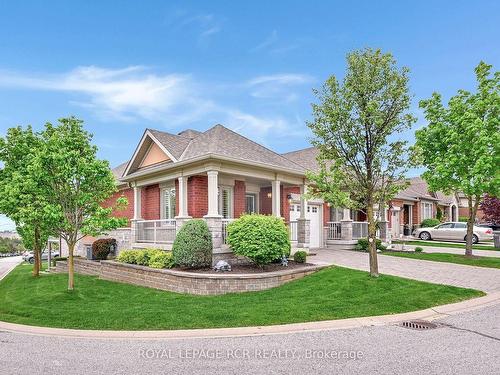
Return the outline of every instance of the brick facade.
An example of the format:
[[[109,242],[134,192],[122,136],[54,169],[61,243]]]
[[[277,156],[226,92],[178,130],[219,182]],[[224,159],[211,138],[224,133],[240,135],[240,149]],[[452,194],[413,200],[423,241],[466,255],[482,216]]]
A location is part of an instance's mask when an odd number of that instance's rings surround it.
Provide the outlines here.
[[[323,226],[327,227],[327,222],[331,221],[330,218],[330,207],[327,203],[323,204]]]
[[[146,220],[156,220],[160,219],[160,188],[158,184],[143,187],[141,193],[141,208],[142,218]]]
[[[188,179],[188,214],[194,218],[201,218],[208,213],[208,176],[201,176],[193,176]]]
[[[112,215],[116,217],[121,217],[129,219],[128,226],[130,226],[130,221],[133,217],[134,213],[134,194],[132,188],[125,188],[115,193],[109,198],[102,203],[102,207],[113,207],[116,205],[116,201],[119,197],[124,196],[128,201],[127,207],[123,210],[119,210],[113,209]]]
[[[236,180],[234,184],[233,195],[234,195],[233,214],[233,218],[239,218],[246,210],[246,198],[245,200],[246,187],[245,182]]]
[[[290,221],[290,201],[289,203],[288,195],[293,193],[298,194],[300,194],[300,187],[296,186],[289,187],[285,187],[281,186],[281,192],[280,196],[281,200],[281,216],[285,219],[285,223]]]
[[[271,215],[272,213],[272,199],[267,196],[272,192],[272,188],[270,187],[262,187],[260,190],[259,199],[260,203],[259,212],[260,214]]]

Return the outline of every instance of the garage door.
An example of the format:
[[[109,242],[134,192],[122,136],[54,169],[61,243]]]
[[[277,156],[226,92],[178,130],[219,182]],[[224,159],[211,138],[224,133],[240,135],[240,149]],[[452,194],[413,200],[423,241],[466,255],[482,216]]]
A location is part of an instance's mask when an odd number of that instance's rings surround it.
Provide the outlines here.
[[[306,219],[310,219],[310,240],[309,244],[311,248],[319,248],[321,245],[321,205],[308,205],[306,215]],[[300,216],[300,204],[291,204],[290,207],[290,221],[296,221]]]

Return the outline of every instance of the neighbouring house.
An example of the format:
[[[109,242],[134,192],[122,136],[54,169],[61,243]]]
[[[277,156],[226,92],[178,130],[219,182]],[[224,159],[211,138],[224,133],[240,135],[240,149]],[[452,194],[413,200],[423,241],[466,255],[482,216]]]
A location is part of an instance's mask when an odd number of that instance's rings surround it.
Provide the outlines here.
[[[462,193],[447,195],[441,192],[432,192],[429,188],[427,182],[420,177],[414,177],[409,179],[409,184],[407,188],[397,194],[395,198],[389,202],[389,212],[388,217],[390,234],[394,237],[398,237],[402,234],[407,235],[411,233],[424,219],[437,218],[441,217],[441,221],[459,221],[459,217],[468,217],[468,201]],[[477,220],[480,221],[483,215],[482,211],[478,209]],[[440,210],[441,215],[437,215]]]

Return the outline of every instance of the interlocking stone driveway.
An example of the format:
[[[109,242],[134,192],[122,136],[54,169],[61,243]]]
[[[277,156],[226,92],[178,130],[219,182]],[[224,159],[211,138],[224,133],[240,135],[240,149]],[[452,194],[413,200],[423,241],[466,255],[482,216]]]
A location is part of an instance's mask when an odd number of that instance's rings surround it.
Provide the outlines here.
[[[500,291],[500,269],[467,266],[458,264],[420,260],[379,255],[379,273],[392,275],[435,283],[477,289],[486,292],[491,292]],[[319,264],[333,264],[350,268],[368,271],[369,267],[369,263],[368,254],[354,251],[322,249],[317,251],[315,256],[308,257],[308,262]]]

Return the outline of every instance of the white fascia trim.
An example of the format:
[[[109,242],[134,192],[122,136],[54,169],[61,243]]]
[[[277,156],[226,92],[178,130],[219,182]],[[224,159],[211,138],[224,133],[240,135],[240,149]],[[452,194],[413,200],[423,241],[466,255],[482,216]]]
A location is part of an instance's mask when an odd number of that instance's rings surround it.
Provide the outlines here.
[[[160,148],[173,162],[177,162],[177,160],[158,140],[149,130],[146,130],[143,135],[132,157],[129,162],[125,171],[122,177],[122,178],[127,176],[131,167],[135,160],[144,143],[147,138],[148,137],[152,139]]]

